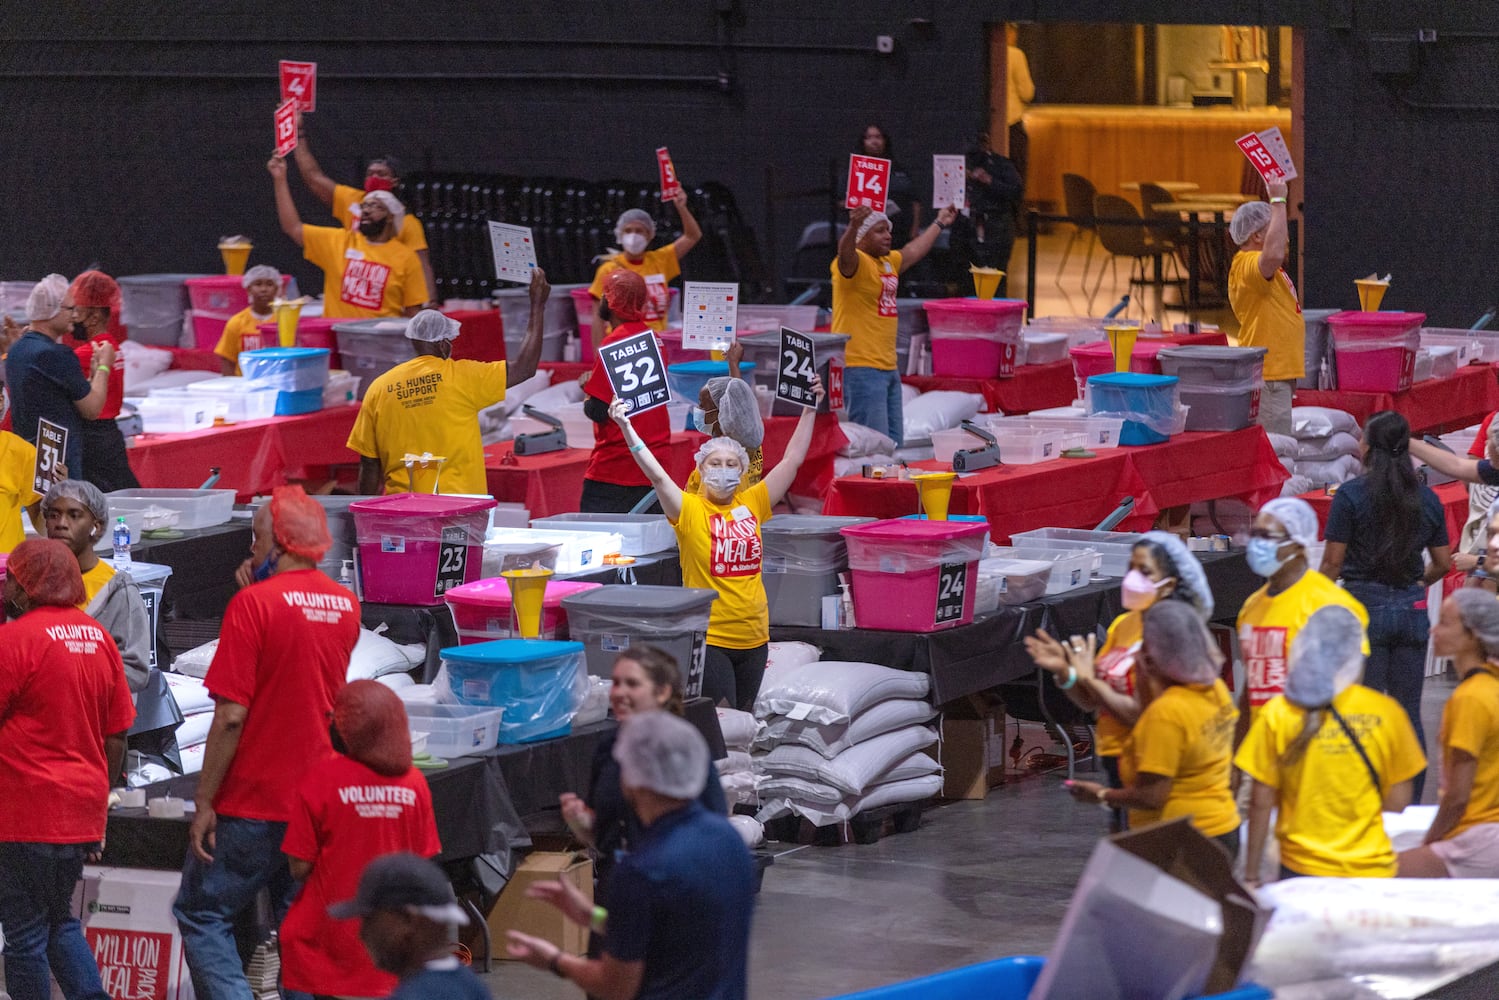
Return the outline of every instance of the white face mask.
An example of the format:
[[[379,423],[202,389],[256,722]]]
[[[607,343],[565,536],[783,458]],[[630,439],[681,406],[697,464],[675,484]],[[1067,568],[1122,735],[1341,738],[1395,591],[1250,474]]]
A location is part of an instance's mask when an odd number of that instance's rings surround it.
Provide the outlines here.
[[[648,243],[648,237],[635,232],[624,233],[621,239],[622,249],[631,256],[637,256],[643,253]]]
[[[738,489],[744,474],[737,468],[718,467],[703,470],[702,475],[703,483],[718,495],[730,496]]]

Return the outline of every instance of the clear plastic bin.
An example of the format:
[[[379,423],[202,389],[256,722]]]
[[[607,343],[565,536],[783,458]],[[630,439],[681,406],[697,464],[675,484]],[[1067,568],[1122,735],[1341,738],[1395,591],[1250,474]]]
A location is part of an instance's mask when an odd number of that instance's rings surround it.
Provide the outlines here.
[[[1459,349],[1458,364],[1499,362],[1499,331],[1438,328],[1422,328],[1420,332],[1420,343],[1422,347],[1437,346],[1453,346]]]
[[[487,534],[484,544],[538,544],[557,547],[558,553],[555,569],[560,575],[598,569],[606,556],[620,553],[624,544],[619,533],[581,530],[515,529],[492,529]]]
[[[105,495],[111,511],[140,511],[153,506],[164,507],[179,512],[178,529],[188,530],[211,527],[230,522],[237,493],[231,489],[134,488],[115,491]]]
[[[357,534],[363,595],[368,602],[421,606],[440,604],[447,589],[479,579],[483,556],[482,545],[493,498],[405,493],[358,499],[350,504]]]
[[[993,611],[1000,605],[1016,605],[1036,601],[1047,593],[1048,580],[1053,570],[1053,563],[1042,560],[992,557],[980,560],[977,571],[975,605],[975,614]]]
[[[1185,429],[1186,413],[1181,409],[1179,380],[1173,376],[1155,375],[1126,372],[1095,375],[1088,378],[1086,398],[1090,416],[1105,416],[1124,419],[1119,442],[1127,446],[1161,443]]]
[[[185,394],[174,396],[154,394],[141,400],[137,405],[137,412],[141,420],[143,434],[158,434],[187,433],[206,429],[212,426],[215,413],[214,403],[211,399],[191,397]]]
[[[572,639],[585,644],[588,674],[609,678],[616,655],[637,642],[658,646],[676,661],[681,671],[684,693],[689,699],[701,693],[707,632],[711,606],[718,594],[710,589],[641,585],[608,585],[563,598]]]
[[[325,348],[292,347],[288,348],[278,347],[240,353],[239,364],[244,377],[252,382],[285,392],[296,392],[314,389],[321,391],[327,381],[329,369],[329,350]]]
[[[257,386],[240,377],[222,377],[199,381],[179,389],[157,390],[150,398],[164,398],[185,397],[196,402],[207,398],[215,404],[214,417],[233,422],[271,418],[275,414],[279,394],[273,389]]]
[[[503,717],[499,726],[498,742],[504,744],[527,743],[569,735],[574,714],[582,706],[589,685],[582,664],[584,647],[578,642],[508,639],[445,649],[440,653],[452,695],[464,704],[502,709]]]
[[[983,556],[988,539],[988,523],[896,519],[851,526],[841,530],[848,543],[855,615],[858,627],[909,632],[927,632],[965,625],[972,620],[977,561]],[[949,572],[955,566],[966,567],[959,576]],[[961,600],[961,608],[947,600],[955,596]]]
[[[342,367],[359,379],[358,395],[361,399],[372,380],[400,363],[415,357],[414,346],[404,335],[408,320],[404,318],[377,318],[339,322],[333,327]]]
[[[872,522],[869,518],[814,515],[780,515],[765,523],[761,528],[763,547],[762,577],[766,592],[772,626],[820,627],[822,598],[839,593],[839,575],[848,569],[847,545],[840,532],[842,528]]]
[[[1346,391],[1397,392],[1408,389],[1414,375],[1415,355],[1420,343],[1420,329],[1426,318],[1425,313],[1344,311],[1328,317],[1338,375],[1338,388]]]
[[[1013,465],[1032,464],[1057,459],[1065,448],[1081,444],[1081,437],[1075,434],[1070,435],[1062,429],[1001,420],[989,420],[981,423],[997,440],[1002,462]],[[932,431],[932,441],[935,459],[940,462],[951,462],[955,451],[987,447],[985,440],[961,428]],[[1077,440],[1068,440],[1069,436]]]
[[[1098,571],[1108,577],[1123,577],[1127,571],[1133,547],[1143,536],[1139,534],[1088,529],[1046,527],[1012,534],[1012,547],[1031,549],[1095,549],[1099,555]]]
[[[184,318],[191,306],[186,280],[208,276],[198,274],[176,273],[163,273],[122,276],[118,278],[122,301],[122,321],[129,331],[129,339],[146,345],[172,347],[179,346],[184,328]]]
[[[1030,366],[1048,364],[1066,360],[1071,344],[1067,333],[1023,329],[1018,364]]]
[[[555,570],[562,553],[560,545],[537,542],[500,542],[486,541],[483,550],[481,575],[485,578],[499,577],[503,572],[513,569],[542,568]]]
[[[595,514],[574,512],[533,519],[530,526],[535,529],[599,532],[619,535],[622,542],[620,553],[631,557],[677,549],[676,532],[663,514]]]
[[[427,733],[426,751],[435,757],[446,758],[485,753],[498,745],[504,709],[500,708],[407,702],[405,707],[411,731]]]
[[[1075,435],[1079,440],[1077,445],[1094,451],[1119,447],[1124,419],[1118,418],[1078,416],[1074,417],[1047,416],[1030,413],[1023,420],[1035,426],[1054,426],[1065,435]]]
[[[993,556],[1014,560],[1039,561],[1047,563],[1049,571],[1044,590],[1045,595],[1056,595],[1080,588],[1088,583],[1099,566],[1101,556],[1095,548],[1071,549],[1021,546],[1009,547],[996,546],[991,550]]]

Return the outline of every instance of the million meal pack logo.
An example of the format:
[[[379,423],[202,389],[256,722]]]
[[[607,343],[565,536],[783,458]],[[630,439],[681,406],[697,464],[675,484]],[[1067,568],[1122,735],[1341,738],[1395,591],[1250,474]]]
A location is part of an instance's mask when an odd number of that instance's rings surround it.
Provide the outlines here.
[[[754,516],[733,519],[717,512],[709,517],[711,574],[716,577],[737,577],[752,576],[760,573],[762,561],[762,543],[757,531],[758,521]]]

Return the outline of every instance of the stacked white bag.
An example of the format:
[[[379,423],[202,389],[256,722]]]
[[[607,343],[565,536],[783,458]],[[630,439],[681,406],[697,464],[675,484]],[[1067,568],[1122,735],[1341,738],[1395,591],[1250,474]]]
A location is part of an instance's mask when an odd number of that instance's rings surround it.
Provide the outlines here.
[[[1305,487],[1294,491],[1300,493],[1329,485],[1339,485],[1362,474],[1362,462],[1358,453],[1361,436],[1359,425],[1352,415],[1343,411],[1320,407],[1294,407],[1292,414],[1293,432],[1296,443],[1295,459],[1287,466],[1295,485]],[[1281,454],[1283,465],[1288,461],[1278,446],[1276,454]],[[1293,484],[1289,481],[1282,494],[1287,495]]]
[[[175,733],[184,774],[198,773],[202,767],[207,737],[214,713],[214,701],[199,678],[165,671],[163,675],[184,718]],[[173,777],[172,773],[162,765],[148,762],[131,767],[126,774],[127,787],[140,787]]]
[[[726,749],[726,757],[714,762],[731,813],[737,805],[755,803],[758,780],[750,755],[760,725],[753,714],[719,706],[717,713],[719,725]]]
[[[937,731],[927,724],[937,713],[926,701],[931,687],[928,675],[871,664],[840,661],[812,661],[767,671],[754,711],[763,725],[755,741],[761,808],[756,818],[762,822],[794,813],[821,827],[841,823],[867,810],[886,805],[924,800],[941,792],[941,766],[925,751],[937,742]]]

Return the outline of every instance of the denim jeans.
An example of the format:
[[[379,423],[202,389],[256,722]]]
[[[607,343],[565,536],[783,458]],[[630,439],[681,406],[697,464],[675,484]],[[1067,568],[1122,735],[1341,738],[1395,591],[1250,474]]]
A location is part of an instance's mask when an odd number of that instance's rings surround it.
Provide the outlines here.
[[[288,824],[218,815],[212,865],[204,864],[190,850],[185,861],[180,891],[173,908],[183,940],[185,954],[197,1000],[253,1000],[234,932],[236,918],[253,906],[262,888],[270,892],[274,920],[277,924],[288,908],[294,886],[286,859],[280,849]]]
[[[1426,746],[1421,716],[1421,702],[1429,632],[1428,610],[1415,606],[1426,599],[1426,590],[1418,584],[1412,587],[1398,588],[1368,581],[1353,581],[1346,584],[1348,591],[1364,605],[1369,615],[1368,639],[1371,649],[1362,684],[1393,697],[1405,710],[1423,752]],[[1413,780],[1413,802],[1420,803],[1426,774],[1425,770]]]
[[[892,438],[897,447],[901,447],[903,435],[903,412],[900,375],[898,371],[852,366],[845,369],[845,408],[849,420],[875,430]]]
[[[72,907],[74,891],[82,873],[87,845],[0,842],[0,926],[3,930],[6,983],[13,1000],[50,1000],[53,976],[64,996],[71,1000],[108,1000],[95,962]]]

